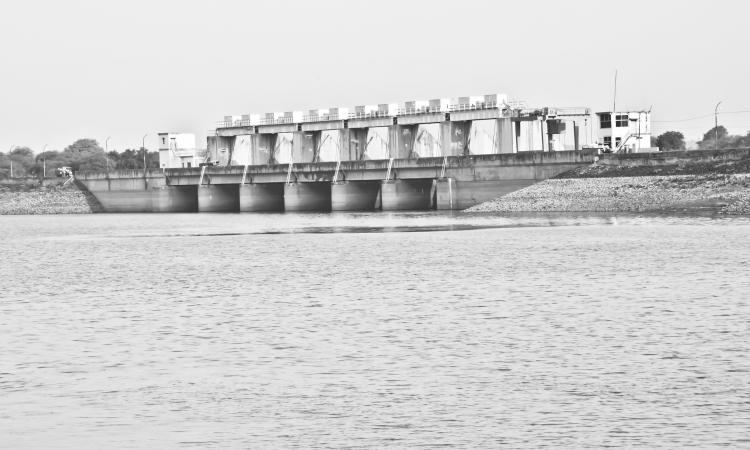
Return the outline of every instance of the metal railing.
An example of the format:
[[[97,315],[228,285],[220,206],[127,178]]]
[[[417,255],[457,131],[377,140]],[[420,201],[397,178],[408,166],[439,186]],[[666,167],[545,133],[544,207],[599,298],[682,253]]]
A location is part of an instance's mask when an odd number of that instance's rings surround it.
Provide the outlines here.
[[[344,119],[340,119],[338,114],[320,114],[318,115],[307,115],[303,116],[303,122],[312,122],[331,121],[336,121]]]
[[[274,118],[260,118],[260,125],[271,125],[290,124],[295,123],[294,117],[276,117]]]
[[[350,112],[344,116],[340,113],[334,114],[304,115],[301,120],[297,120],[293,117],[281,117],[267,118],[263,117],[258,120],[245,120],[223,121],[217,122],[217,128],[224,128],[239,127],[259,125],[274,125],[291,124],[301,122],[310,122],[335,121],[349,119],[359,119],[382,118],[404,115],[431,114],[458,111],[466,111],[504,108],[512,106],[502,102],[492,101],[482,102],[454,104],[435,106],[429,105],[411,108],[407,108],[399,107],[395,113],[387,111]]]
[[[501,106],[505,105],[496,101],[491,101],[489,102],[480,102],[464,104],[457,104],[449,105],[449,111],[467,111],[474,110],[495,109]]]

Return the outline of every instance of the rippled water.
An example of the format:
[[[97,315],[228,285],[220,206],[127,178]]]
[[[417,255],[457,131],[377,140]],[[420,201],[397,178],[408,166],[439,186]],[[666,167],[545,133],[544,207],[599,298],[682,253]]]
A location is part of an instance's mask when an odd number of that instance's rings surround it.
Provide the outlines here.
[[[488,216],[382,213],[310,215],[124,215],[0,217],[2,264],[0,268],[0,448],[437,448],[529,448],[750,446],[750,242],[750,220],[743,218],[611,216]]]

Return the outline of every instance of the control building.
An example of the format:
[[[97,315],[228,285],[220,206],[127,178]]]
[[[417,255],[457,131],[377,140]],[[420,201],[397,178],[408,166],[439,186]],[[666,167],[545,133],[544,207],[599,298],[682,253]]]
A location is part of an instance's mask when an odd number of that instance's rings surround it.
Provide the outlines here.
[[[596,113],[597,142],[598,146],[617,152],[633,153],[658,151],[658,148],[651,147],[651,111],[606,111]]]
[[[163,169],[170,168],[189,168],[198,166],[203,159],[196,148],[196,140],[194,134],[186,133],[158,133],[159,167]]]

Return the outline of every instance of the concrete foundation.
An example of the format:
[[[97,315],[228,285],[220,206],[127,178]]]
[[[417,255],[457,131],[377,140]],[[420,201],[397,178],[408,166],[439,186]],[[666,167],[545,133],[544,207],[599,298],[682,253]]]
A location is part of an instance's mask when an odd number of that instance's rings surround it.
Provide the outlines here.
[[[97,199],[102,206],[105,212],[112,213],[118,213],[122,212],[126,213],[149,212],[153,212],[153,191],[147,190],[113,190],[109,191],[101,191],[94,194]]]
[[[456,210],[468,208],[477,204],[497,198],[514,191],[522,189],[535,183],[534,179],[519,180],[477,181],[458,181],[452,178],[442,180],[438,180],[436,190],[436,208],[442,210]]]
[[[204,185],[197,188],[198,210],[201,212],[239,212],[239,185],[233,184],[222,185],[217,184],[215,185]]]
[[[331,211],[331,184],[328,182],[311,182],[309,183],[302,183],[288,184],[284,185],[284,209],[289,212],[312,211]]]
[[[363,181],[359,182],[340,182],[331,185],[331,209],[334,211],[370,211],[380,208],[380,188],[381,182],[377,181]]]
[[[427,210],[432,208],[432,191],[433,179],[410,179],[408,180],[396,180],[381,183],[382,207],[383,210]]]
[[[258,184],[248,184],[239,186],[239,210],[242,212],[259,212],[284,211],[284,183],[260,183]]]

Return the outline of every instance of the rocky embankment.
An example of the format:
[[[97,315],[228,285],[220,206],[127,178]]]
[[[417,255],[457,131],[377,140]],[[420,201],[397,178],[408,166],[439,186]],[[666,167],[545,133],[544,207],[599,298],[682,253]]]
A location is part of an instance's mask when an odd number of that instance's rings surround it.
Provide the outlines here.
[[[668,212],[715,211],[726,214],[750,215],[750,155],[735,160],[717,159],[715,161],[680,159],[663,164],[616,164],[606,161],[577,169],[490,201],[475,206],[466,210],[472,212]]]
[[[80,189],[73,182],[63,186],[62,182],[42,186],[36,182],[29,182],[25,183],[8,183],[0,184],[0,215],[53,214],[77,214],[98,212],[102,209],[94,197],[89,193]]]

